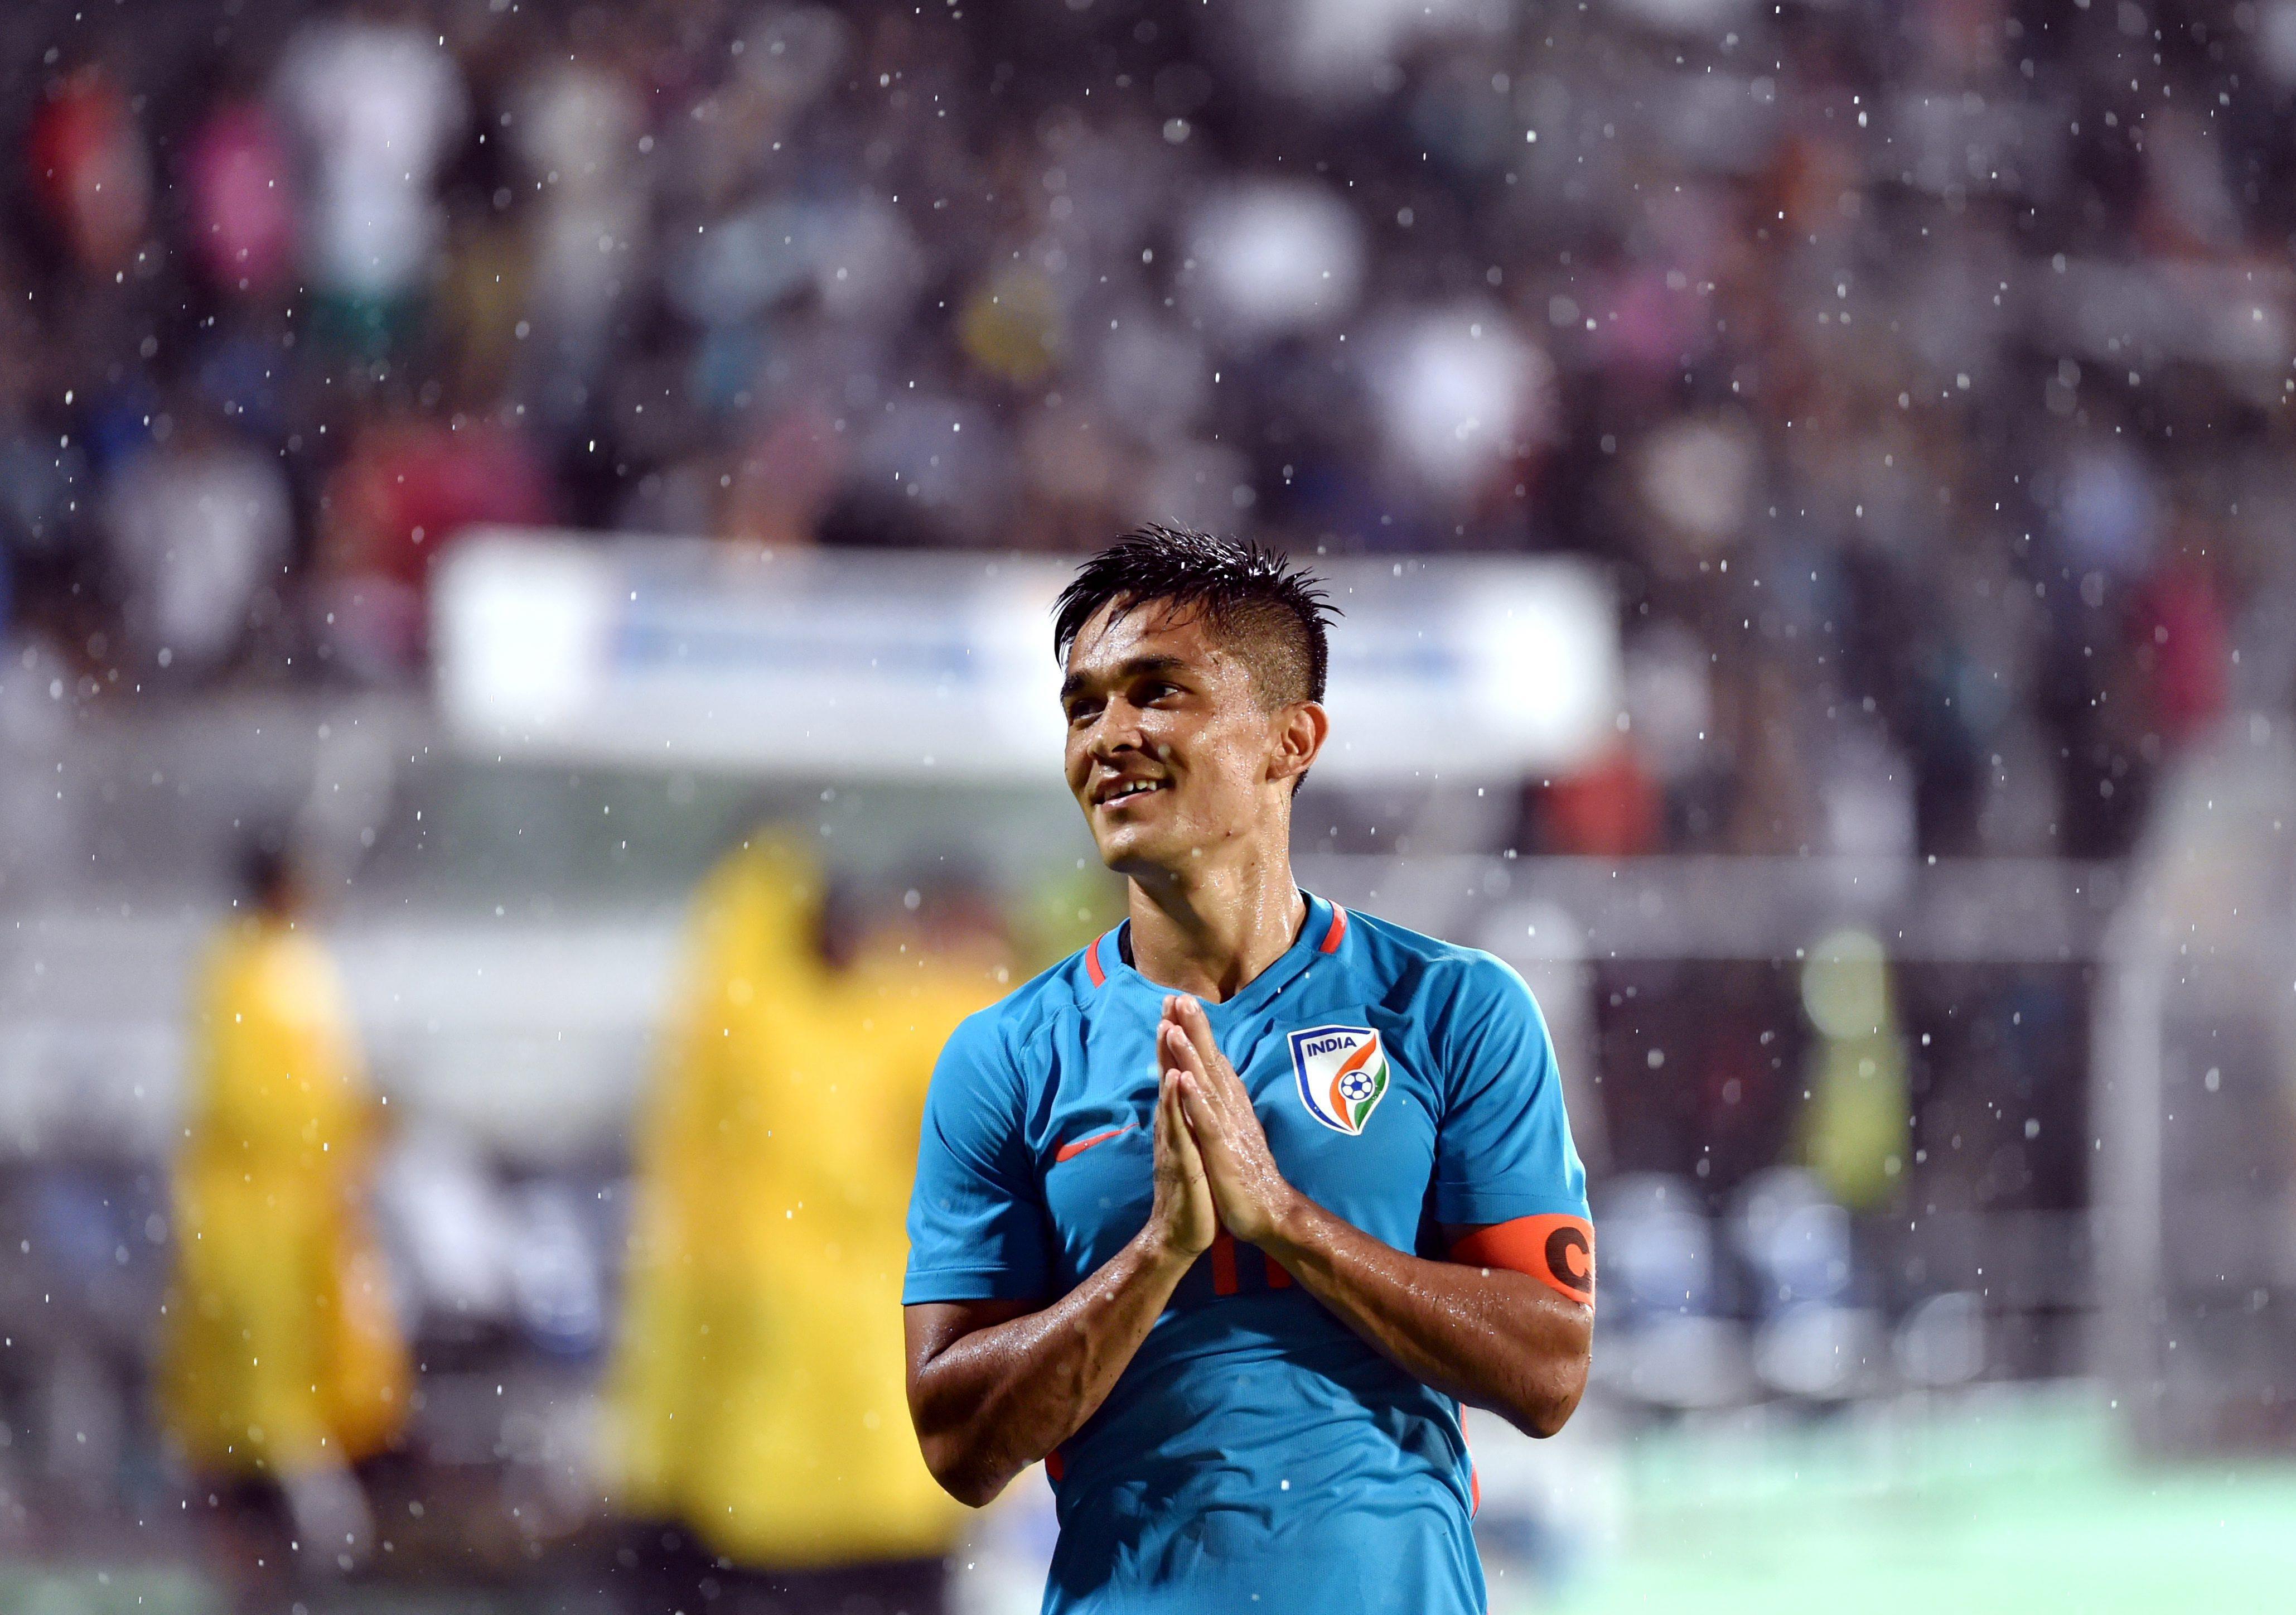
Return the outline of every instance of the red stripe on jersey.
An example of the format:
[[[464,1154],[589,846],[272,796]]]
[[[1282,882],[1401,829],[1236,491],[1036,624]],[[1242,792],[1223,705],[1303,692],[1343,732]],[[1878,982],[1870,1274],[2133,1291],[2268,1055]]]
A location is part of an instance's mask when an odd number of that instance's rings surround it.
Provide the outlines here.
[[[1065,1467],[1063,1456],[1060,1449],[1056,1447],[1047,1454],[1044,1461],[1047,1477],[1056,1484],[1063,1479]]]
[[[1325,935],[1319,945],[1319,952],[1328,955],[1336,952],[1344,939],[1348,922],[1347,911],[1334,903],[1332,922]]]
[[[1235,1241],[1231,1234],[1224,1230],[1217,1235],[1210,1248],[1215,1296],[1227,1297],[1236,1294],[1239,1289]]]
[[[1105,980],[1105,973],[1100,962],[1099,954],[1101,947],[1106,939],[1106,933],[1101,937],[1095,938],[1085,952],[1085,960],[1087,974],[1092,985],[1096,988],[1103,985]]]
[[[1059,1147],[1055,1153],[1055,1163],[1064,1162],[1096,1145],[1132,1131],[1137,1126],[1136,1123],[1108,1130],[1089,1137],[1070,1141]]]

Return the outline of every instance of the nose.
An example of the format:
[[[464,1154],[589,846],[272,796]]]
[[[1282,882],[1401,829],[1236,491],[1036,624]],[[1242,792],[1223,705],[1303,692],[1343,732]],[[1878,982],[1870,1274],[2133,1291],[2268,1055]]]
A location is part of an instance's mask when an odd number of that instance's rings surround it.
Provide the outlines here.
[[[1088,741],[1088,753],[1095,760],[1111,759],[1145,749],[1139,721],[1141,710],[1121,698],[1110,700],[1103,708],[1092,728]]]

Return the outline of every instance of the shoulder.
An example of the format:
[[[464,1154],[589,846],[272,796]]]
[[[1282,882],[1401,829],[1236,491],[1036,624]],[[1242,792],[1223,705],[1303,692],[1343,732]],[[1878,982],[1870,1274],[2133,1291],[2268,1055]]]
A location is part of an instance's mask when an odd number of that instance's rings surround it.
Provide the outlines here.
[[[1045,1032],[1065,1016],[1078,1012],[1088,982],[1085,962],[1086,950],[1079,950],[993,1003],[972,1012],[959,1022],[945,1046],[942,1065],[1025,1071],[1036,1062],[1036,1051],[1043,1047]]]
[[[1356,910],[1349,910],[1349,941],[1359,952],[1360,965],[1380,979],[1409,988],[1413,996],[1436,1002],[1457,1001],[1484,1007],[1513,998],[1529,1001],[1529,992],[1520,975],[1501,959],[1487,951],[1448,942]]]
[[[964,1017],[946,1041],[928,1086],[924,1110],[929,1156],[933,1141],[974,1165],[1002,1158],[1022,1141],[1027,1117],[1051,1067],[1052,1029],[1065,1017],[1078,1013],[1078,985],[1086,979],[1082,954],[1073,955],[996,1002]]]
[[[1528,985],[1513,967],[1489,952],[1441,940],[1382,919],[1349,911],[1349,963],[1375,982],[1377,993],[1394,1011],[1408,1016],[1439,1056],[1473,1060],[1482,1052],[1545,1040],[1545,1019]]]

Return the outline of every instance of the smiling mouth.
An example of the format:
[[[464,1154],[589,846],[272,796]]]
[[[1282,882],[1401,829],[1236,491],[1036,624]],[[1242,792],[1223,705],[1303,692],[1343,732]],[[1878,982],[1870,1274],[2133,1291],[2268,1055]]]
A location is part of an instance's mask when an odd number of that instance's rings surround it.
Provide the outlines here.
[[[1105,807],[1111,806],[1167,788],[1168,782],[1161,779],[1142,779],[1120,782],[1104,789],[1095,796],[1095,805]]]

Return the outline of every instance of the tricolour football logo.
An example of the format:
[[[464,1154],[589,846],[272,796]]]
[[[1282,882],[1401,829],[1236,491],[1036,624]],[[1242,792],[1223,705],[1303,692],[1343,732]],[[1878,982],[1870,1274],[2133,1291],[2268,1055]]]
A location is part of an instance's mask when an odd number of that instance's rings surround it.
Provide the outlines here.
[[[1349,1135],[1358,1135],[1390,1084],[1389,1063],[1378,1033],[1360,1026],[1325,1026],[1292,1033],[1288,1039],[1300,1100],[1310,1114],[1325,1125]]]

